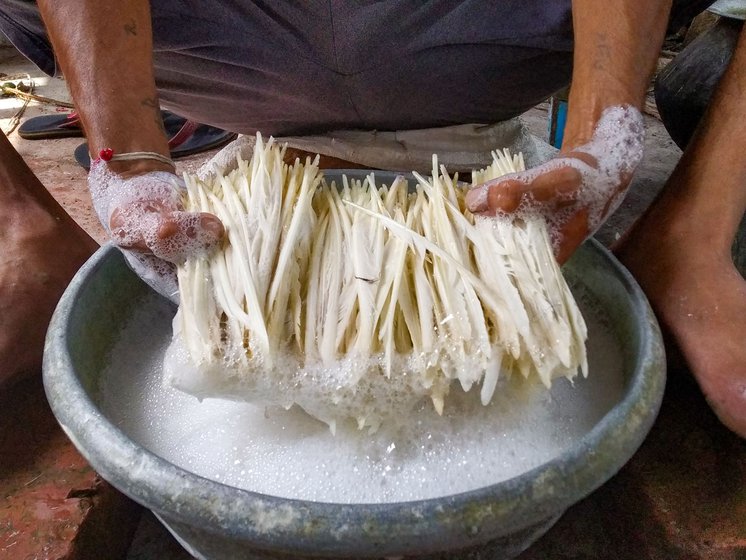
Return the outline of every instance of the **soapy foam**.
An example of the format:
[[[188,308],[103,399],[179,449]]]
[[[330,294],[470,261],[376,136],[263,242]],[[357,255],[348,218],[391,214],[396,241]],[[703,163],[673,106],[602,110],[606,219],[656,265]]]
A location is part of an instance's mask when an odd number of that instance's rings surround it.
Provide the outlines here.
[[[527,387],[504,379],[489,406],[480,405],[478,392],[464,393],[454,386],[441,418],[427,404],[420,407],[397,426],[384,427],[372,435],[349,424],[339,425],[334,437],[327,426],[294,407],[287,411],[279,407],[266,408],[247,403],[210,399],[202,402],[163,384],[161,366],[170,335],[171,308],[149,296],[138,308],[111,353],[110,366],[102,377],[100,403],[105,414],[131,439],[165,459],[209,479],[273,496],[339,503],[380,503],[432,498],[480,488],[520,474],[555,457],[593,427],[619,399],[623,390],[622,359],[618,343],[581,298],[580,303],[589,324],[589,379],[578,378],[573,385],[565,379],[555,380],[549,393],[541,386]]]
[[[302,407],[306,412],[328,424],[333,432],[340,423],[357,419],[359,429],[365,427],[374,433],[382,423],[396,423],[400,416],[429,401],[430,389],[435,385],[447,395],[455,385],[450,378],[441,378],[434,364],[447,369],[451,376],[460,380],[463,390],[468,391],[489,367],[479,351],[468,354],[445,338],[436,351],[414,355],[393,354],[390,364],[383,354],[370,356],[348,355],[329,365],[318,363],[303,367],[302,357],[295,353],[290,353],[274,363],[270,370],[256,363],[245,365],[236,357],[230,356],[207,367],[199,367],[193,363],[181,337],[176,336],[166,350],[163,369],[165,383],[199,398],[219,397],[241,399],[251,402],[289,407],[295,403]]]

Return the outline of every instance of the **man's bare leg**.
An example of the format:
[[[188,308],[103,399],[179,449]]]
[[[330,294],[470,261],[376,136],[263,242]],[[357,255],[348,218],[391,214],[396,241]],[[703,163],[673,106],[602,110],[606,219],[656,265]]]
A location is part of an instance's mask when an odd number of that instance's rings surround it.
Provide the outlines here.
[[[0,392],[23,373],[37,372],[41,365],[44,337],[54,308],[65,287],[79,267],[97,247],[96,243],[70,218],[29,169],[4,135],[0,134]]]
[[[746,283],[733,264],[730,250],[740,221],[746,209],[746,89],[746,31],[742,31],[735,53],[707,114],[662,193],[617,249],[617,254],[641,284],[661,322],[673,336],[710,404],[723,423],[741,436],[746,437]]]

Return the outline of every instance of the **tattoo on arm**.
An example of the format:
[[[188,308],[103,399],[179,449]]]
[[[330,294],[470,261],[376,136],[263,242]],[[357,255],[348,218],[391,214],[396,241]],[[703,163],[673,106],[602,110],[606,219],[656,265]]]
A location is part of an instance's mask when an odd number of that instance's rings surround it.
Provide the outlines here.
[[[164,123],[161,115],[160,110],[156,113],[155,120],[156,124],[161,131],[166,135],[166,131]]]
[[[135,20],[131,20],[123,26],[125,31],[128,35],[137,36],[137,26]]]
[[[162,117],[159,104],[157,98],[153,97],[149,97],[141,100],[141,105],[153,109],[154,113],[154,120],[158,128],[165,133],[165,128]]]
[[[608,38],[605,33],[595,33],[595,52],[593,56],[593,68],[596,70],[605,70],[607,69],[612,57],[611,48]]]

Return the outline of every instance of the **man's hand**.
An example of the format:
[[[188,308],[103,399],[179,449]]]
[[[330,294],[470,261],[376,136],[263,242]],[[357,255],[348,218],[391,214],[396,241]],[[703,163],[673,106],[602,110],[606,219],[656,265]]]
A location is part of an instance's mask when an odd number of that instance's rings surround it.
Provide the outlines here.
[[[116,245],[120,247],[133,270],[159,293],[176,301],[178,290],[175,275],[175,265],[190,257],[213,249],[224,236],[224,228],[220,221],[212,214],[184,212],[182,203],[183,181],[174,174],[163,171],[155,171],[127,178],[112,173],[104,162],[97,160],[92,163],[88,180],[94,207],[100,220]]]
[[[560,263],[565,262],[582,242],[596,231],[608,216],[618,207],[625,195],[633,173],[642,158],[644,143],[644,130],[642,116],[638,110],[630,106],[609,107],[602,113],[590,141],[558,156],[543,165],[520,173],[508,175],[473,188],[467,195],[467,205],[472,212],[490,215],[505,213],[538,212],[545,216],[551,231],[556,257]]]

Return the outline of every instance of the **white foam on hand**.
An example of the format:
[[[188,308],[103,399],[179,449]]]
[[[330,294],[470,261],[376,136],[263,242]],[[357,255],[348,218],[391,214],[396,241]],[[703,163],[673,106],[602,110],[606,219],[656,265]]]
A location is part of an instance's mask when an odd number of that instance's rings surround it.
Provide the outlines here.
[[[497,209],[489,207],[490,190],[494,188],[503,189],[507,181],[522,183],[526,188],[520,192],[520,202],[513,213],[539,213],[545,216],[553,234],[561,230],[563,225],[580,209],[588,209],[588,236],[594,234],[621,203],[626,193],[632,174],[642,159],[644,146],[644,125],[641,113],[633,106],[613,106],[605,109],[598,122],[590,141],[535,168],[522,172],[504,176],[476,187],[467,194],[467,206],[472,212],[494,214]],[[565,189],[558,188],[550,199],[540,198],[532,190],[531,184],[540,176],[563,168],[577,170],[577,184]],[[556,250],[560,240],[552,235]],[[581,159],[584,154],[590,158]]]
[[[128,178],[124,178],[110,171],[104,161],[97,160],[92,163],[88,181],[94,208],[102,224],[114,243],[122,250],[130,267],[152,288],[173,301],[178,301],[178,288],[174,267],[191,256],[207,252],[217,245],[223,234],[222,224],[215,218],[205,214],[187,212],[183,210],[184,181],[172,173],[156,171]]]

